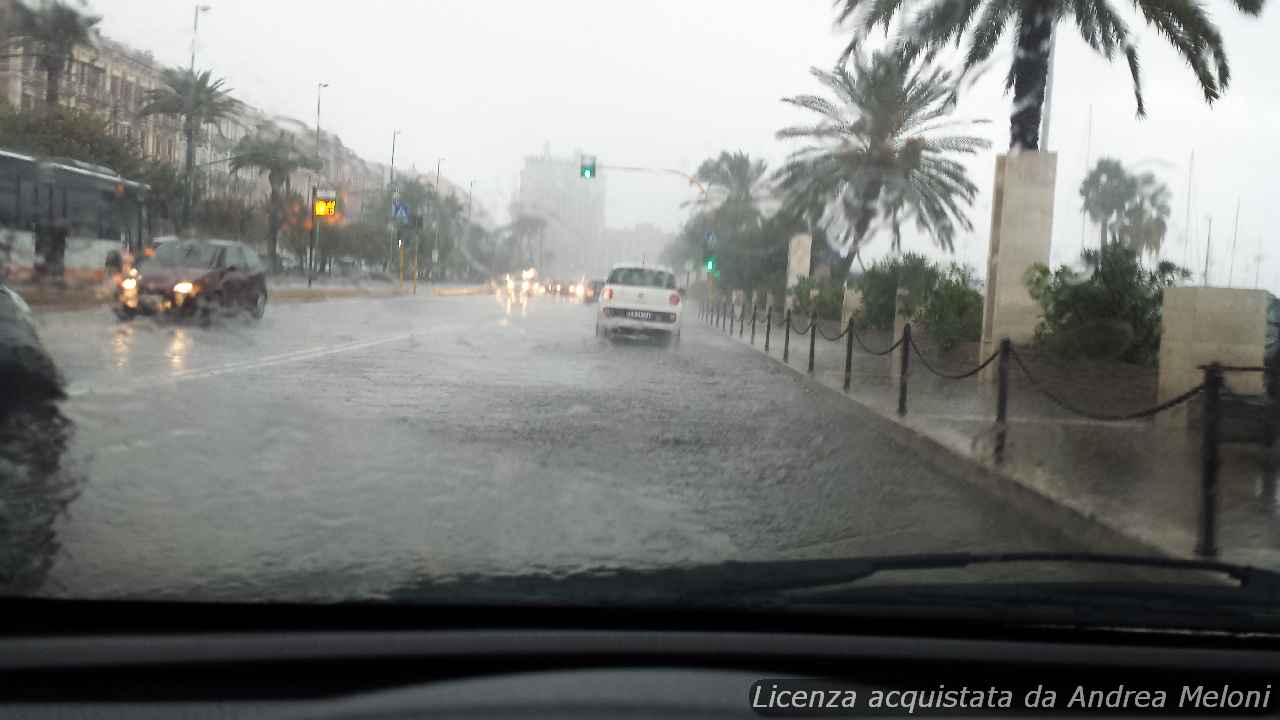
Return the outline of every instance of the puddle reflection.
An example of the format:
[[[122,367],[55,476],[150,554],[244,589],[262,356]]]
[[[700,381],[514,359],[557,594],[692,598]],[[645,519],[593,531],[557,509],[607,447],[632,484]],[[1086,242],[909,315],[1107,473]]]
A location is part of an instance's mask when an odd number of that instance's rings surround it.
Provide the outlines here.
[[[174,332],[166,355],[169,359],[172,369],[177,370],[181,370],[185,369],[187,356],[190,350],[191,340],[186,330],[181,328],[176,328]]]

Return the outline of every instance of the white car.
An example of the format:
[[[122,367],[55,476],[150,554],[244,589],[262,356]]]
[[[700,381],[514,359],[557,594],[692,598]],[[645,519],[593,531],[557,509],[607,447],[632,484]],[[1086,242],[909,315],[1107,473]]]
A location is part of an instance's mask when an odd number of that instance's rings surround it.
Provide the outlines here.
[[[675,275],[670,268],[634,263],[624,263],[613,266],[599,296],[599,308],[596,321],[596,335],[611,339],[618,336],[643,336],[656,337],[668,343],[678,343],[680,337],[683,299],[677,289]]]

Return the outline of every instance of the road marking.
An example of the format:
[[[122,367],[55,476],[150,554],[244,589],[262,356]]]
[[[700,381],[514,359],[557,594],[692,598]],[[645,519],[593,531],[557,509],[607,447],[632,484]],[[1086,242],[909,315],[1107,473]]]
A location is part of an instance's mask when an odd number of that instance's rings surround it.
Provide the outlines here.
[[[129,382],[117,384],[107,388],[96,388],[91,385],[72,385],[67,392],[68,397],[79,397],[88,395],[128,394],[160,384],[204,379],[232,373],[313,359],[331,355],[365,349],[412,338],[414,333],[409,332],[372,340],[359,341],[330,346],[324,346],[277,354],[210,368],[202,368],[180,371],[175,373],[138,378]]]

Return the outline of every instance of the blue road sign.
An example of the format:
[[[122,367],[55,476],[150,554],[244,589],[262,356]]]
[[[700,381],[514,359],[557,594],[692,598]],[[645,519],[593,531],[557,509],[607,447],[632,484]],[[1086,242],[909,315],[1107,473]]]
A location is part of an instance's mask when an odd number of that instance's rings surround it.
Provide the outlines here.
[[[393,218],[398,221],[407,223],[409,220],[409,210],[406,205],[398,201],[397,200],[393,206]]]

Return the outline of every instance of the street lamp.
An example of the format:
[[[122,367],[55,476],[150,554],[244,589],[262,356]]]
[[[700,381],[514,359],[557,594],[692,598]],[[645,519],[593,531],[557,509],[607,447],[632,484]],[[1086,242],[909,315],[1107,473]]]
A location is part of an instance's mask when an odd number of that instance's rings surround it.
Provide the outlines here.
[[[211,10],[211,6],[203,4],[198,4],[194,6],[193,29],[193,35],[192,39],[190,67],[193,74],[195,69],[196,49],[197,43],[199,18],[201,14],[206,13]]]
[[[316,155],[318,160],[321,154],[320,149],[320,132],[321,94],[322,89],[329,87],[328,82],[317,82],[317,89],[316,124]]]
[[[402,130],[393,130],[391,153],[390,172],[388,190],[390,195],[392,215],[388,227],[388,249],[396,247],[396,227],[394,215],[395,191],[394,181],[395,177],[395,163],[396,141]],[[401,245],[399,255],[399,287],[403,290],[404,258],[403,248]]]
[[[437,279],[435,271],[439,256],[439,245],[440,223],[437,217],[435,232],[435,237],[431,269],[431,276],[433,280]],[[443,158],[441,157],[437,159],[437,169],[436,180],[434,186],[437,198],[437,207],[441,205],[440,194],[440,171]]]

